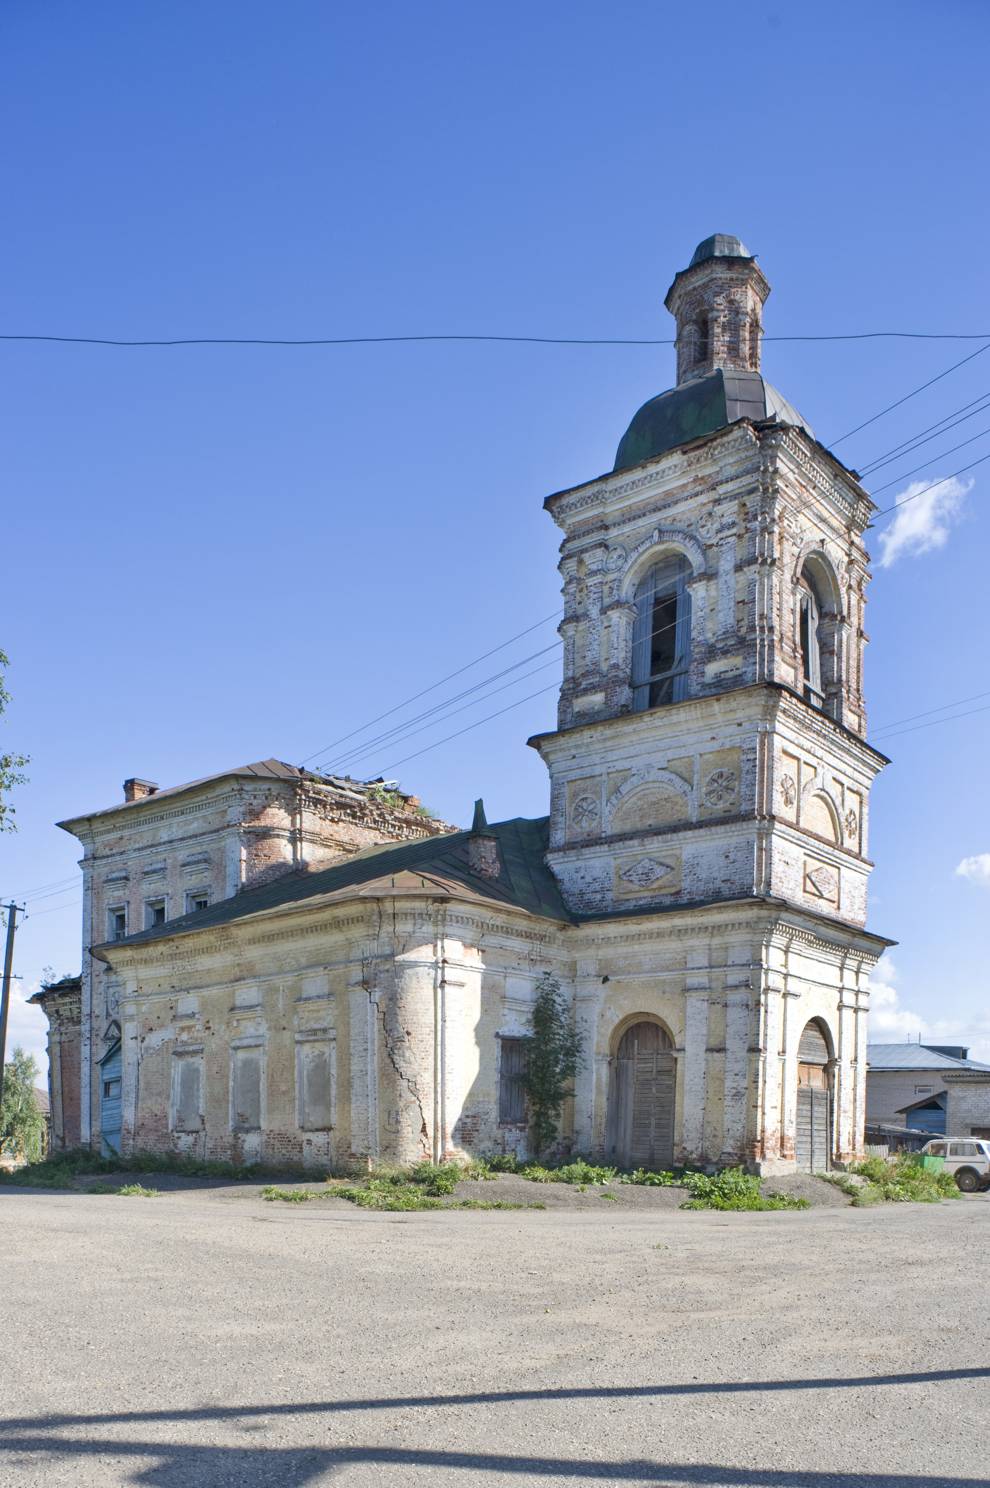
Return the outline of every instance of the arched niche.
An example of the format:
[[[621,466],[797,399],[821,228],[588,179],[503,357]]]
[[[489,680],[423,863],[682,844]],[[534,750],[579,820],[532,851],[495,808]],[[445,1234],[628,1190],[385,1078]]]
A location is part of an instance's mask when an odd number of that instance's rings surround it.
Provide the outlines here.
[[[657,771],[647,775],[638,775],[625,782],[609,798],[606,804],[607,828],[610,833],[632,832],[690,821],[693,816],[693,795],[690,785],[669,771]]]
[[[838,811],[832,799],[823,790],[817,790],[808,794],[802,804],[801,817],[801,827],[836,845],[841,845],[842,835]]]

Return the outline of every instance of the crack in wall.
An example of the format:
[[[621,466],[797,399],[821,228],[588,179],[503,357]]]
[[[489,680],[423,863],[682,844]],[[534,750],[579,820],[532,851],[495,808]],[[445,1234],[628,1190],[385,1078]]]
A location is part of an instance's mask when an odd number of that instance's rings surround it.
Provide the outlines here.
[[[362,976],[362,984],[369,998],[369,1002],[378,1014],[381,1022],[383,1041],[386,1055],[397,1078],[407,1089],[415,1104],[420,1116],[420,1137],[424,1158],[428,1160],[432,1156],[429,1129],[422,1098],[412,1078],[401,1069],[387,1022],[387,1011],[374,993],[371,974],[365,969]],[[383,958],[380,948],[383,916],[383,907],[379,901],[375,954],[371,959],[373,965]],[[392,907],[393,920],[392,953],[391,962],[393,976],[395,971],[394,954],[397,930],[394,903]]]

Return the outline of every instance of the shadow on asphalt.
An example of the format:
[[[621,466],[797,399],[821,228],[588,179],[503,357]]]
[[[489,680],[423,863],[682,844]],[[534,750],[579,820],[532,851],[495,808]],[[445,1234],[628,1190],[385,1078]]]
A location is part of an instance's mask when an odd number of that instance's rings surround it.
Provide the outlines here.
[[[989,1479],[912,1473],[851,1472],[735,1467],[718,1464],[679,1464],[637,1459],[604,1461],[401,1447],[316,1445],[304,1448],[249,1446],[203,1446],[111,1437],[75,1438],[59,1434],[71,1428],[116,1424],[218,1422],[265,1418],[265,1424],[245,1425],[245,1431],[262,1431],[271,1417],[319,1415],[425,1407],[492,1405],[530,1401],[606,1400],[935,1384],[990,1378],[990,1368],[963,1368],[871,1376],[606,1387],[562,1387],[545,1389],[274,1404],[14,1418],[3,1422],[0,1452],[43,1456],[51,1469],[81,1470],[87,1458],[153,1458],[131,1481],[155,1488],[175,1488],[193,1484],[236,1483],[244,1488],[298,1488],[359,1465],[405,1470],[484,1472],[487,1480],[499,1477],[559,1478],[579,1482],[632,1482],[724,1488],[973,1488]]]
[[[51,1472],[64,1464],[70,1472],[81,1470],[84,1458],[99,1457],[103,1474],[110,1458],[150,1457],[157,1460],[129,1480],[153,1488],[188,1488],[192,1485],[235,1484],[240,1488],[300,1488],[319,1479],[328,1480],[344,1469],[367,1465],[395,1469],[397,1474],[418,1469],[438,1473],[445,1469],[483,1473],[487,1483],[503,1476],[540,1480],[557,1478],[578,1482],[623,1482],[707,1488],[977,1488],[989,1480],[904,1473],[841,1472],[745,1468],[714,1464],[677,1464],[638,1459],[602,1461],[492,1453],[393,1448],[370,1446],[283,1448],[198,1447],[112,1439],[77,1441],[27,1435],[6,1440],[5,1449],[22,1454],[43,1452]]]

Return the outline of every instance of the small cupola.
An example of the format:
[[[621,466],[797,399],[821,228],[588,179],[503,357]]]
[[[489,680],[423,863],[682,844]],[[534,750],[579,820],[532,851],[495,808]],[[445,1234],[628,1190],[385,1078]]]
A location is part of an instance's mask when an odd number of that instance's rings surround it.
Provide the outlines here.
[[[759,372],[762,329],[762,307],[771,289],[754,257],[736,236],[715,233],[698,245],[687,268],[677,273],[664,301],[677,323],[677,385],[721,369],[745,372]]]

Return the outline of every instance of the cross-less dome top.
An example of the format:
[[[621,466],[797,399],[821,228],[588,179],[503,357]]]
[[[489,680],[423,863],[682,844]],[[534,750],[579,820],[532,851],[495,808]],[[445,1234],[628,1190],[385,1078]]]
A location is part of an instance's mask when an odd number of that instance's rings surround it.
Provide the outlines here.
[[[736,236],[727,234],[714,234],[699,243],[693,254],[689,267],[693,267],[706,260],[719,257],[740,258],[752,258],[753,256]]]
[[[705,376],[695,378],[651,399],[637,411],[619,445],[614,470],[623,470],[653,458],[680,445],[716,431],[742,419],[757,421],[772,419],[802,428],[810,437],[815,438],[811,425],[758,372],[719,368]]]

